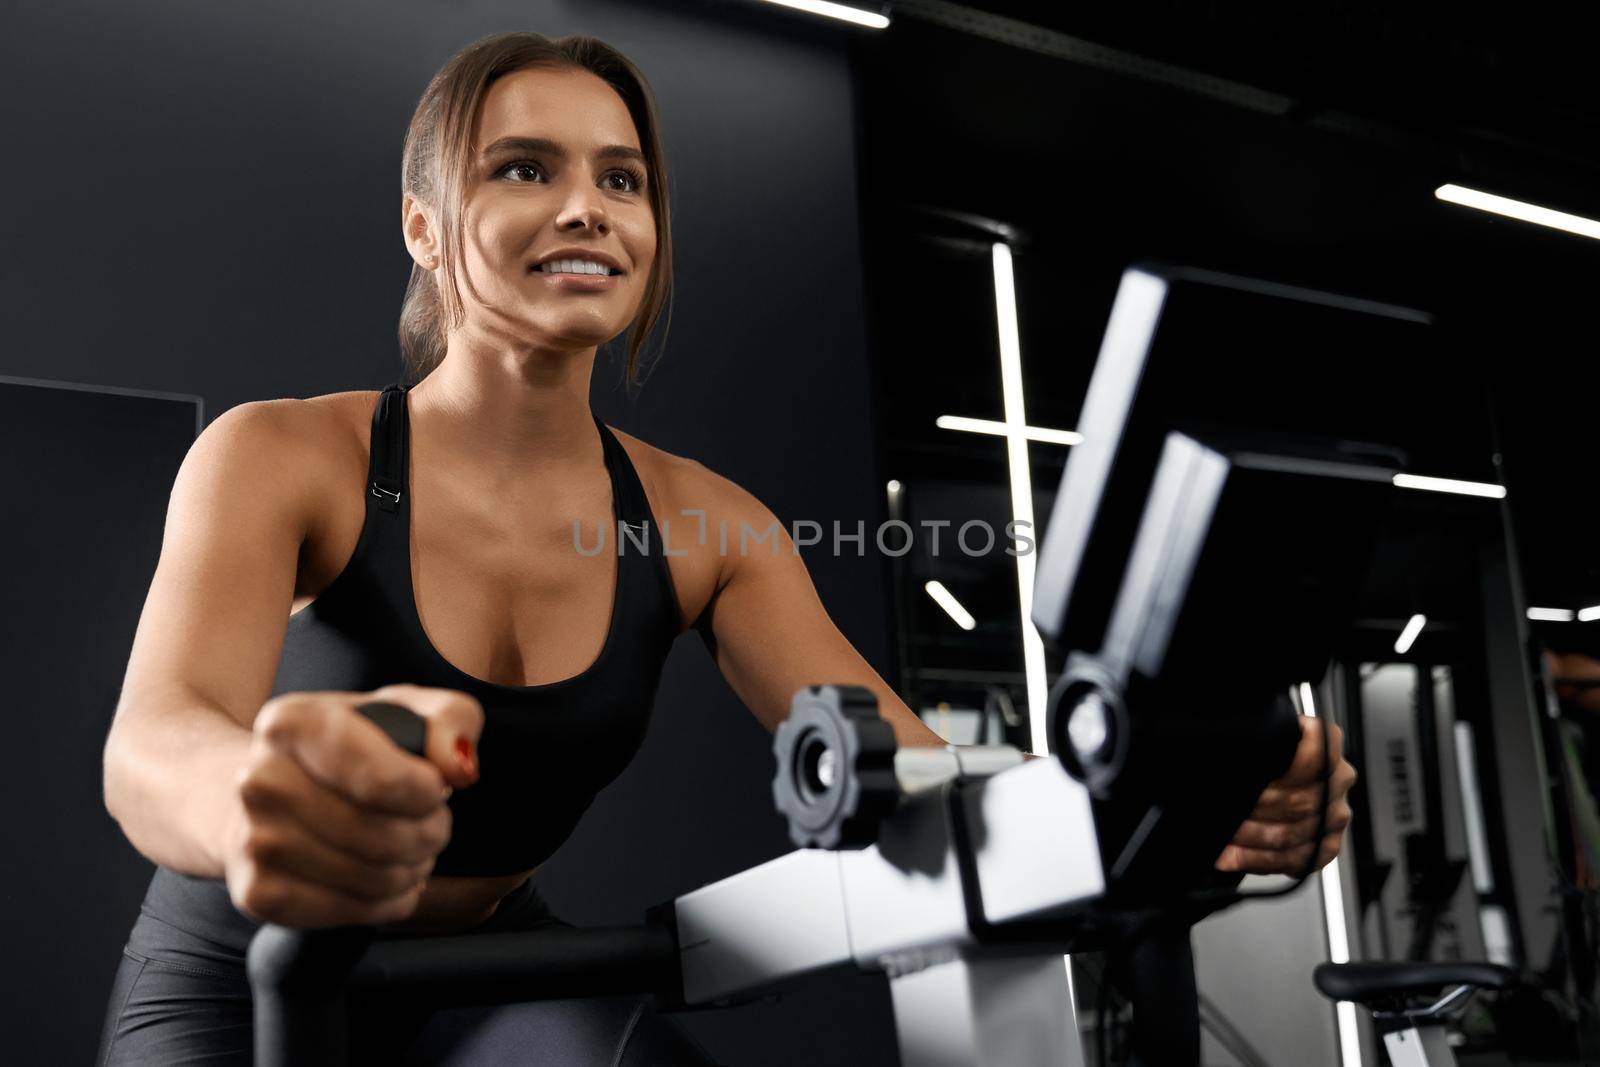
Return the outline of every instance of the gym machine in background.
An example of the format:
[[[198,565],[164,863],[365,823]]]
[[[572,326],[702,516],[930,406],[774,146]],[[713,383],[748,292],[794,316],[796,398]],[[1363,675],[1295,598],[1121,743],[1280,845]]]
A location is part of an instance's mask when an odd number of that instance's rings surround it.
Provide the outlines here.
[[[11,984],[5,999],[9,1034],[4,1057],[10,1063],[91,1063],[119,953],[106,947],[121,944],[150,880],[151,864],[133,849],[103,805],[100,759],[142,605],[160,554],[167,493],[204,420],[200,397],[0,375],[0,557],[10,562],[4,578],[5,618],[0,624],[0,669],[7,681],[8,730],[18,749],[31,754],[7,770],[0,798],[15,815],[6,826],[8,852],[29,861],[10,863],[4,895],[6,958],[28,980]]]
[[[259,1065],[345,1063],[343,1005],[347,997],[421,996],[445,1005],[650,991],[666,1010],[734,1004],[816,969],[849,964],[888,975],[902,1063],[919,1066],[1085,1064],[1063,953],[1103,949],[1135,1018],[1131,1063],[1196,1063],[1200,1029],[1187,930],[1198,917],[1244,898],[1212,865],[1264,786],[1284,770],[1301,733],[1290,691],[1319,681],[1342,642],[1404,471],[1489,481],[1491,457],[1408,437],[1405,407],[1434,386],[1421,359],[1434,332],[1424,314],[1205,273],[1145,268],[1124,275],[1079,424],[1086,440],[1070,457],[1042,548],[1033,618],[1066,657],[1048,711],[1052,758],[1027,761],[1008,745],[899,750],[865,691],[825,686],[803,690],[775,736],[774,799],[800,849],[653,908],[642,928],[387,940],[362,927],[306,932],[263,926],[250,949]],[[1427,1020],[1459,1004],[1473,985],[1510,985],[1515,976],[1488,964],[1338,967],[1318,977],[1325,993],[1374,1005],[1416,1065],[1449,1063]],[[1375,398],[1365,371],[1388,364],[1396,388]]]
[[[1389,598],[1419,591],[1402,579],[1428,562],[1409,557],[1419,522],[1439,541],[1464,543],[1471,561],[1463,588],[1476,587],[1478,541],[1464,537],[1468,519],[1494,525],[1506,603],[1473,606],[1499,612],[1512,627],[1522,612],[1506,579],[1498,501],[1463,495],[1499,481],[1481,379],[1472,372],[1471,350],[1415,311],[1200,272],[1134,270],[1125,275],[1078,428],[1085,440],[1073,450],[1045,537],[1034,614],[1040,630],[1072,650],[1103,647],[1099,661],[1126,662],[1129,649],[1147,647],[1104,606],[1118,574],[1125,585],[1150,559],[1144,529],[1180,430],[1228,455],[1237,468],[1377,479],[1384,502],[1363,512],[1331,490],[1299,497],[1287,490],[1259,514],[1249,580],[1261,583],[1276,567],[1292,583],[1294,567],[1279,556],[1328,537],[1332,552],[1348,551],[1349,531],[1377,550],[1366,566],[1345,572],[1336,611],[1316,611],[1314,583],[1278,605],[1238,597],[1207,615],[1217,630],[1188,673],[1170,663],[1138,712],[1144,727],[1185,757],[1181,731],[1195,722],[1160,722],[1163,710],[1178,715],[1237,671],[1278,672],[1282,690],[1299,690],[1309,711],[1313,692],[1337,691],[1338,672],[1324,679],[1328,659],[1348,656],[1364,616],[1389,610]],[[1225,918],[1234,939],[1210,942],[1231,957],[1239,1022],[1269,1052],[1259,1055],[1211,1002],[1207,1029],[1226,1039],[1219,1063],[1360,1063],[1358,1027],[1334,1025],[1333,1012],[1317,1004],[1306,978],[1318,960],[1349,958],[1342,934],[1324,927],[1314,891],[1295,900],[1303,928],[1283,930],[1283,904],[1267,915],[1251,908]],[[1514,685],[1508,726],[1526,748],[1536,747],[1528,705]],[[1361,997],[1397,1009],[1415,1006],[1384,987],[1384,971],[1367,970]],[[1092,683],[1098,665],[1077,652],[1055,689]],[[1393,975],[1420,996],[1455,975],[1424,970]],[[1204,501],[1202,466],[1166,479]],[[1294,629],[1328,627],[1302,646],[1321,653],[1295,663]],[[1416,896],[1440,895],[1448,870],[1431,871]],[[1239,952],[1249,938],[1290,934],[1264,952]],[[1188,951],[1188,930],[1172,930],[1168,961]],[[1099,737],[1095,721],[1112,701],[1092,698],[1086,735]],[[1122,983],[1131,1000],[1149,999],[1135,972]],[[1349,841],[1352,852],[1372,843],[1358,828]],[[1433,855],[1418,839],[1412,870]],[[1284,942],[1304,947],[1311,932],[1312,951],[1296,958]],[[1142,517],[1137,486],[1153,485]],[[1418,419],[1424,405],[1450,414]],[[1483,959],[1458,951],[1442,959]],[[1440,511],[1457,524],[1439,529]],[[1418,492],[1417,485],[1457,492]],[[1099,1041],[1108,1040],[1102,1011]]]

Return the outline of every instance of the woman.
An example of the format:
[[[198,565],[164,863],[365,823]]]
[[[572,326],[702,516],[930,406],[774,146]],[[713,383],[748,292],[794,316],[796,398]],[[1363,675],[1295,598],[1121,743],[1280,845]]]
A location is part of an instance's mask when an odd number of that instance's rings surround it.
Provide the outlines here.
[[[670,236],[665,169],[649,87],[631,62],[595,39],[508,34],[480,41],[453,57],[427,87],[408,132],[403,173],[402,234],[416,264],[401,317],[401,339],[414,387],[245,404],[220,416],[193,446],[174,486],[162,556],[141,621],[105,757],[106,804],[137,848],[159,865],[112,991],[101,1062],[249,1062],[250,1004],[242,954],[256,925],[378,924],[388,936],[530,928],[555,921],[529,879],[639,747],[664,656],[679,633],[696,628],[734,689],[769,731],[783,719],[795,689],[822,680],[870,687],[901,745],[941,744],[831,624],[786,536],[779,552],[725,552],[680,514],[702,510],[707,525],[764,530],[777,520],[747,492],[710,471],[599,424],[587,405],[596,349],[629,328],[629,376],[670,291]],[[375,1062],[500,1062],[590,1040],[597,1059],[703,1062],[689,1040],[631,1000],[406,1013],[397,1032],[357,1018],[352,1043]],[[1279,782],[1219,866],[1284,871],[1336,853],[1349,767],[1339,761],[1325,840],[1313,843],[1315,783]],[[352,709],[374,698],[408,705],[428,721],[425,760],[405,755]],[[575,552],[574,529],[618,528],[650,529],[648,551]]]

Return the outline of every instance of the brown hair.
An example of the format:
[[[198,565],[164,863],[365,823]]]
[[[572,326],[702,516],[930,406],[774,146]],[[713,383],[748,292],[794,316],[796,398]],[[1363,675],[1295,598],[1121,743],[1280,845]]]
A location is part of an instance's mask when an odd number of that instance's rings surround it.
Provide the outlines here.
[[[414,262],[400,314],[398,332],[403,359],[414,384],[422,379],[444,359],[449,330],[459,326],[465,316],[456,269],[461,253],[462,195],[471,169],[472,129],[489,86],[505,75],[529,68],[572,68],[589,71],[608,83],[624,101],[634,122],[645,160],[647,192],[657,228],[657,251],[640,309],[628,332],[626,374],[630,387],[639,384],[640,352],[648,335],[669,306],[672,283],[670,224],[665,165],[653,95],[641,71],[615,48],[593,37],[575,36],[553,39],[532,32],[511,32],[483,38],[460,50],[435,74],[421,97],[406,134],[401,189],[434,209],[443,241],[442,284],[436,284],[433,274]],[[475,298],[479,296],[469,277],[466,285]]]

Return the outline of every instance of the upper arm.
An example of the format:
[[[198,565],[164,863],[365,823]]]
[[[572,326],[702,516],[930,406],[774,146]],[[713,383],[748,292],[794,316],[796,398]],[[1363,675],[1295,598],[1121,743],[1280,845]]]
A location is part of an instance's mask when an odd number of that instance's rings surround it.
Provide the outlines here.
[[[170,496],[159,560],[139,622],[112,731],[145,708],[178,699],[199,700],[218,708],[247,727],[270,694],[295,587],[300,550],[317,510],[316,462],[332,431],[329,414],[297,399],[247,403],[223,413],[195,440],[179,470]]]
[[[805,565],[783,523],[751,494],[730,481],[702,469],[702,488],[694,497],[711,501],[707,517],[712,529],[727,525],[727,550],[719,551],[716,587],[697,626],[725,678],[754,715],[770,731],[787,718],[794,693],[804,686],[822,684],[861,685],[877,695],[880,715],[890,722],[901,745],[940,745],[944,743],[900,698],[838,629],[823,606]]]

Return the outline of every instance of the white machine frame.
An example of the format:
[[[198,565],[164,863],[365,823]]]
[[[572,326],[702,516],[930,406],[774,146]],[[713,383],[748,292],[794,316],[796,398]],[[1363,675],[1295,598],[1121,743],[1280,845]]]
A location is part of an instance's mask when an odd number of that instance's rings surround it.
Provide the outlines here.
[[[1019,924],[1049,923],[1105,893],[1105,882],[1087,789],[1053,760],[1023,761],[1016,748],[998,747],[901,750],[896,756],[897,774],[904,783],[920,778],[929,784],[884,824],[877,844],[858,850],[799,850],[677,898],[675,905],[685,1002],[714,1005],[825,967],[847,963],[888,974],[902,1065],[906,1067],[1028,1067],[1085,1064],[1061,939],[1009,943],[1004,935]],[[959,777],[985,779],[971,788],[954,792]]]

